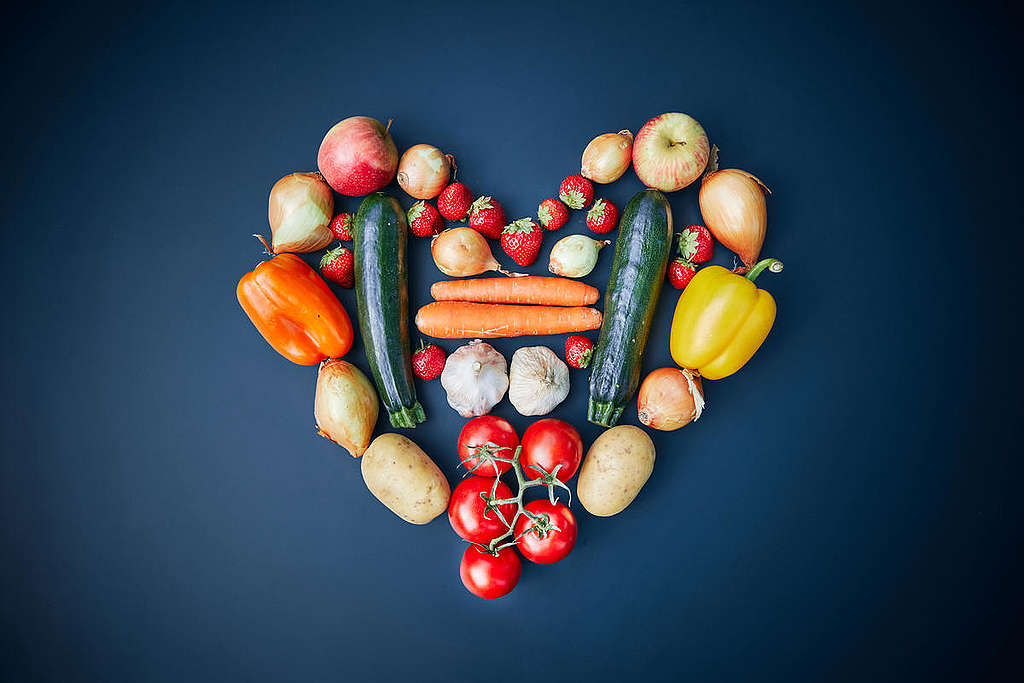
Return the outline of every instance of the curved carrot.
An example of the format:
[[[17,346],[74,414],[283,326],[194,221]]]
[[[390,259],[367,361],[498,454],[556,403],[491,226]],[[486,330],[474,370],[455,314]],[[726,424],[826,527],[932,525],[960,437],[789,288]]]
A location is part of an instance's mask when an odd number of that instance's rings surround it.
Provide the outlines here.
[[[417,327],[422,333],[435,338],[488,338],[569,333],[600,328],[603,314],[594,308],[578,307],[491,304],[456,301],[441,301],[428,304],[418,310],[415,321]]]
[[[433,284],[431,288],[431,296],[438,301],[464,301],[511,304],[538,304],[558,306],[587,306],[595,303],[600,295],[596,288],[569,278],[541,276],[522,276],[520,277],[501,277],[440,281]]]

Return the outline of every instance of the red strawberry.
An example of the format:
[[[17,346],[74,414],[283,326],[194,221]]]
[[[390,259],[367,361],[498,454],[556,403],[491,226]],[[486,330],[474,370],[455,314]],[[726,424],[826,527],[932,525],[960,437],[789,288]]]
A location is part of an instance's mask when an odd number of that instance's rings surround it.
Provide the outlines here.
[[[490,196],[481,196],[472,203],[469,213],[468,225],[490,239],[499,239],[505,226],[506,218],[504,210],[499,202]]]
[[[352,226],[353,214],[349,213],[340,213],[332,219],[329,225],[330,230],[338,240],[352,241]]]
[[[586,223],[589,228],[596,233],[607,233],[615,228],[618,220],[619,213],[617,207],[609,201],[604,199],[598,199],[587,213]]]
[[[543,227],[549,230],[556,230],[564,226],[569,218],[569,210],[562,202],[554,198],[547,198],[539,205],[537,214],[540,223]]]
[[[421,340],[420,347],[412,356],[412,368],[415,375],[422,380],[428,381],[435,379],[441,375],[445,365],[446,359],[446,354],[442,348],[433,343],[426,345]]]
[[[421,200],[413,204],[408,211],[407,215],[410,232],[414,235],[420,237],[432,236],[438,234],[442,231],[443,227],[441,215],[433,205]]]
[[[668,279],[672,286],[677,289],[683,289],[687,286],[694,276],[696,272],[696,265],[681,258],[677,258],[669,263],[668,270]]]
[[[593,188],[591,182],[579,174],[568,177],[561,183],[559,197],[566,205],[573,209],[582,209],[589,205],[593,199],[594,195]]]
[[[500,236],[500,243],[504,251],[518,264],[522,266],[531,266],[536,260],[540,249],[542,238],[542,229],[529,218],[522,218],[505,227]]]
[[[437,199],[437,208],[440,214],[447,220],[455,221],[465,219],[473,202],[473,195],[466,185],[458,182],[453,182],[446,186]]]
[[[566,339],[565,350],[565,358],[569,366],[579,369],[583,369],[588,366],[592,356],[593,343],[589,338],[578,335],[572,335]]]
[[[711,233],[706,227],[698,225],[689,225],[678,236],[678,249],[682,258],[696,264],[708,262],[712,257],[714,243]]]
[[[354,257],[352,251],[342,245],[325,253],[320,262],[320,272],[327,279],[345,288],[352,288],[354,284]]]

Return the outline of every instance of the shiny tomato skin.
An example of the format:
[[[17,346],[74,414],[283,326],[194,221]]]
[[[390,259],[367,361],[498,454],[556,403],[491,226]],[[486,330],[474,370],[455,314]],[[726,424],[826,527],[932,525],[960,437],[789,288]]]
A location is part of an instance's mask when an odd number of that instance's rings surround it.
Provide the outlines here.
[[[495,510],[490,510],[485,513],[485,503],[481,497],[480,493],[490,494],[495,482],[493,477],[471,476],[459,483],[451,494],[448,511],[449,520],[456,533],[462,538],[471,542],[485,544],[509,530],[507,524],[501,520]],[[514,498],[511,490],[504,482],[498,481],[495,493],[496,498],[503,499]],[[503,505],[499,508],[506,521],[510,524],[517,511],[517,506],[513,503]]]
[[[511,459],[519,442],[518,436],[511,424],[505,419],[491,415],[485,415],[471,419],[463,428],[458,439],[458,452],[460,461],[466,469],[475,475],[489,477],[500,476],[512,468],[510,463],[485,463],[474,469],[480,459],[473,457],[477,451],[472,446],[488,444],[506,448],[497,452],[498,457]]]
[[[545,418],[532,423],[524,433],[522,439],[521,463],[524,475],[529,479],[537,479],[544,475],[535,466],[538,466],[550,474],[556,466],[561,465],[556,476],[560,481],[565,482],[577,472],[583,456],[583,443],[577,430],[570,423],[554,418]]]
[[[574,516],[567,506],[560,502],[552,503],[546,499],[539,499],[526,504],[525,509],[536,515],[546,514],[553,525],[558,527],[558,531],[549,532],[542,538],[534,531],[526,531],[533,528],[534,522],[525,515],[521,515],[515,525],[515,534],[518,539],[517,546],[522,555],[527,559],[537,564],[552,564],[564,559],[574,548],[578,533],[577,524]]]
[[[485,599],[495,599],[510,593],[520,580],[522,566],[520,558],[513,547],[504,548],[495,556],[475,545],[470,545],[463,554],[460,565],[460,574],[463,584],[471,593]]]

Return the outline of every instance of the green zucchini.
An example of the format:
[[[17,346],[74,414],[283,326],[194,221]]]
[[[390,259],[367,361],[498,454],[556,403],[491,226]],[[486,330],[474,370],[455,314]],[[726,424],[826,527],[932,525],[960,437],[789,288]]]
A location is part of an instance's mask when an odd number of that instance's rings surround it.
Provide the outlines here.
[[[396,199],[379,191],[368,196],[362,202],[353,223],[353,240],[355,291],[359,325],[366,356],[379,394],[388,413],[392,427],[412,428],[427,418],[417,398],[412,374],[409,335],[409,314],[406,255],[408,228],[406,215]]]
[[[657,190],[647,189],[635,195],[626,206],[621,217],[609,281],[604,297],[604,315],[600,334],[591,365],[588,421],[608,427],[615,425],[638,386],[642,356],[664,279],[671,249],[673,232],[671,209],[665,196]]]

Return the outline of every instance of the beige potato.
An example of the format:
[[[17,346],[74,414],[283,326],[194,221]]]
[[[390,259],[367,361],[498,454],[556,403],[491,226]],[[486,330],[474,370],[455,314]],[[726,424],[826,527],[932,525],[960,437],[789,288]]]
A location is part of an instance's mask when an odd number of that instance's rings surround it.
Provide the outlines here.
[[[446,511],[450,493],[449,483],[435,463],[413,441],[399,434],[390,433],[378,436],[368,447],[361,459],[361,472],[367,488],[379,501],[404,520],[414,524],[425,524]]]
[[[650,437],[640,428],[628,425],[620,425],[607,430],[593,442],[583,462],[579,475],[576,496],[585,509],[593,515],[605,517],[617,514],[623,510],[633,501],[652,473],[655,459],[655,447]]]

